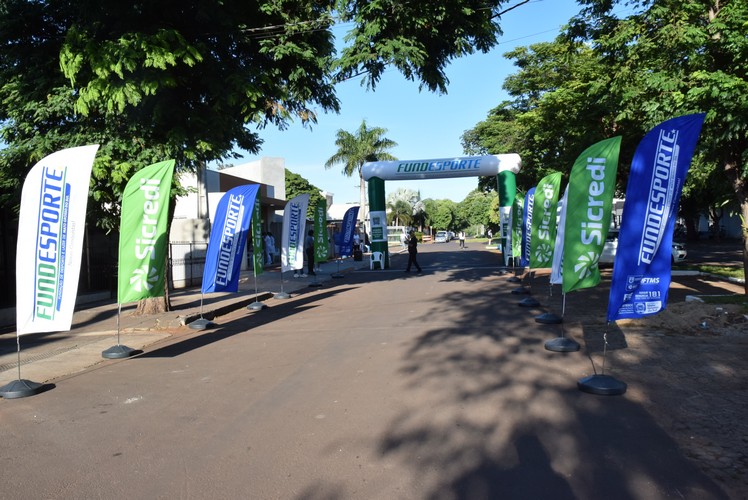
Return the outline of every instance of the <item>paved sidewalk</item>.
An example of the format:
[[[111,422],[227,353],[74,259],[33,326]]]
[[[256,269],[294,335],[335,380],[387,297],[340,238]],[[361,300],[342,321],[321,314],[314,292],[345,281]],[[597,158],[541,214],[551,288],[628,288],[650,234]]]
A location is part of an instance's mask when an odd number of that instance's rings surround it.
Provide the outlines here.
[[[291,272],[281,274],[279,265],[268,269],[255,279],[251,271],[242,272],[238,293],[213,293],[202,296],[199,286],[171,292],[172,311],[153,315],[134,315],[136,303],[123,305],[118,319],[118,305],[114,299],[81,305],[74,314],[71,331],[31,334],[18,337],[15,331],[4,330],[0,335],[0,388],[19,378],[39,383],[45,383],[77,373],[102,362],[114,362],[103,357],[101,352],[119,344],[139,351],[153,344],[167,340],[176,335],[184,335],[194,331],[183,327],[201,318],[209,320],[257,302],[271,305],[271,301],[282,301],[274,296],[281,291],[292,295],[314,289],[310,284],[330,282],[334,275],[344,275],[355,270],[369,267],[369,256],[365,255],[361,262],[349,258],[322,264],[317,276],[294,278]]]

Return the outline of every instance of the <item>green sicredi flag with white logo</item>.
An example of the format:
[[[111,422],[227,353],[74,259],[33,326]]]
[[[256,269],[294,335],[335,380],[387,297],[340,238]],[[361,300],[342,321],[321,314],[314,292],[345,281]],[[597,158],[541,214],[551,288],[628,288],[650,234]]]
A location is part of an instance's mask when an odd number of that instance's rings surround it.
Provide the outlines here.
[[[530,257],[530,269],[551,268],[556,230],[557,207],[561,180],[561,172],[555,172],[543,178],[537,185],[534,197],[534,202],[532,214],[532,227]]]
[[[327,219],[327,203],[325,199],[319,199],[315,206],[314,213],[314,255],[315,263],[325,262],[328,258],[328,251],[329,247],[327,239],[326,227]]]
[[[596,143],[580,154],[574,164],[570,175],[564,240],[563,281],[562,289],[564,293],[579,289],[594,287],[600,282],[598,263],[610,225],[618,162],[621,140],[620,136]]]
[[[521,257],[522,241],[523,204],[525,193],[518,193],[515,198],[511,212],[511,243],[512,257]]]
[[[253,276],[258,276],[263,272],[264,262],[264,249],[262,229],[262,221],[260,197],[256,196],[254,204],[251,222],[252,245],[253,251]]]
[[[118,303],[125,303],[164,295],[167,251],[168,246],[166,230],[171,187],[175,161],[169,160],[148,166],[135,173],[127,184],[123,193],[120,228],[118,286]]]

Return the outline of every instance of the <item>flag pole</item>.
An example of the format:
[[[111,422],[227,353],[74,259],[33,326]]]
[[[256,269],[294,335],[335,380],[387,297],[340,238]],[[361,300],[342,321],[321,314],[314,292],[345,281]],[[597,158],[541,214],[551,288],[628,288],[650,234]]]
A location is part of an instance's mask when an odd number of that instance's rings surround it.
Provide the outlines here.
[[[535,318],[535,322],[543,324],[558,324],[563,321],[562,316],[559,316],[554,313],[550,312],[546,312],[536,317]],[[549,286],[548,299],[549,305],[551,302],[553,284],[549,278]],[[562,302],[565,302],[565,295],[562,291]]]
[[[188,325],[190,329],[198,330],[202,330],[213,327],[216,325],[209,320],[203,317],[203,307],[204,293],[201,289],[200,310],[200,318],[192,322]]]
[[[137,351],[134,349],[120,344],[120,320],[122,303],[118,303],[117,318],[117,331],[116,336],[117,340],[117,344],[101,352],[102,357],[106,359],[120,359],[132,356]]]
[[[26,397],[34,395],[42,391],[43,384],[24,379],[21,378],[20,335],[17,335],[17,365],[18,379],[0,387],[0,397],[7,399],[13,399]]]
[[[561,323],[561,333],[559,337],[547,341],[544,345],[545,349],[554,352],[575,352],[580,349],[580,345],[573,339],[565,337],[565,330],[563,324],[563,316],[565,313],[566,299],[566,295],[562,290],[562,313],[557,323]],[[544,323],[543,321],[539,321],[540,316],[535,320],[540,323]]]
[[[274,294],[274,298],[277,299],[288,299],[290,298],[290,294],[289,294],[284,291],[283,284],[283,271],[281,268],[280,274],[281,288],[279,293]]]
[[[336,278],[336,279],[345,277],[340,273],[340,256],[337,256],[337,272],[331,275],[332,278]]]
[[[531,296],[532,292],[531,290],[532,284],[534,277],[534,271],[528,268],[529,284],[528,286],[522,286],[517,289],[512,291],[513,294],[524,294],[529,296],[516,304],[521,307],[531,308],[538,307],[540,304],[538,300]]]
[[[267,306],[263,303],[258,300],[259,295],[258,292],[257,280],[257,276],[256,271],[253,273],[255,293],[255,302],[247,306],[247,310],[258,311],[263,309]],[[256,261],[253,261],[253,266],[257,266]]]
[[[521,280],[517,275],[517,270],[516,261],[517,257],[513,255],[512,260],[512,275],[511,277],[507,279],[507,281],[513,283],[517,283],[521,282]]]
[[[596,372],[592,375],[581,379],[577,382],[578,389],[583,392],[598,395],[621,395],[625,393],[627,389],[627,384],[611,376],[605,374],[605,364],[608,344],[607,337],[608,328],[611,322],[608,322],[603,336],[603,354],[602,369],[599,375],[594,368],[594,361],[592,370]]]

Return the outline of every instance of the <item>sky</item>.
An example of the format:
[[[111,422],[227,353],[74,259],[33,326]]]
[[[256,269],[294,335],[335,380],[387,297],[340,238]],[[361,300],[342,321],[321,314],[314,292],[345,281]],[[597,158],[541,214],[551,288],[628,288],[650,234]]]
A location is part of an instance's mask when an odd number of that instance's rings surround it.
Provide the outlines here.
[[[373,92],[362,87],[360,78],[339,83],[336,88],[341,107],[340,114],[318,112],[318,124],[306,128],[297,122],[284,131],[269,127],[258,132],[264,141],[261,152],[255,156],[244,153],[244,158],[233,161],[238,164],[266,157],[283,157],[287,169],[305,178],[319,189],[332,193],[334,204],[359,202],[358,176],[347,177],[342,174],[342,163],[325,170],[324,164],[336,152],[335,141],[337,131],[341,129],[354,133],[365,119],[368,127],[380,127],[388,130],[384,136],[399,144],[390,151],[399,160],[450,158],[465,156],[460,141],[462,134],[486,118],[490,110],[509,97],[501,88],[505,78],[517,72],[511,61],[504,58],[502,54],[517,47],[552,40],[558,35],[562,26],[581,9],[574,0],[532,0],[501,16],[500,25],[503,33],[497,46],[487,54],[477,53],[454,60],[446,70],[449,83],[446,96],[418,89],[418,83],[409,81],[394,69],[387,70]],[[478,185],[478,177],[455,179],[386,182],[386,195],[400,188],[419,190],[422,198],[447,199],[460,202]],[[491,154],[509,153],[513,151],[496,151]],[[507,3],[506,8],[521,1]],[[345,32],[345,25],[336,34]]]

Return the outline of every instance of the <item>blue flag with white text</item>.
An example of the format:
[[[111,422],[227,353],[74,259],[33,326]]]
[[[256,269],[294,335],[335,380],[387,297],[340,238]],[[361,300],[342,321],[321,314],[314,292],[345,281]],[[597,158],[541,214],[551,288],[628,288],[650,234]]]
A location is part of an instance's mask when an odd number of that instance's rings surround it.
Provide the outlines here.
[[[615,258],[607,315],[607,321],[629,318],[635,318],[657,313],[665,308],[671,277],[671,248],[674,223],[683,186],[704,119],[705,114],[693,114],[675,118],[662,123],[647,133],[638,146],[632,161]]]
[[[532,218],[532,214],[534,203],[534,196],[536,188],[532,187],[527,192],[524,200],[522,230],[522,241],[520,265],[521,267],[525,267],[529,265],[530,261]]]
[[[339,256],[344,257],[352,255],[355,229],[359,210],[359,206],[355,206],[348,209],[344,215],[341,228],[341,232],[339,236]]]
[[[203,276],[202,287],[202,293],[217,292],[237,292],[240,274],[241,265],[247,240],[250,235],[249,229],[259,184],[240,186],[233,188],[224,194],[218,204],[211,230]]]

